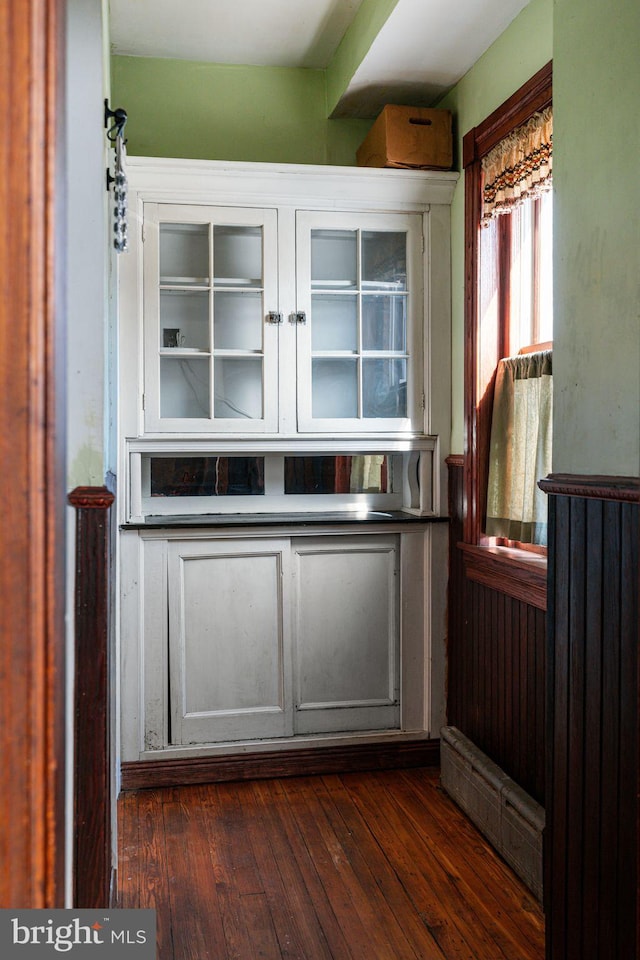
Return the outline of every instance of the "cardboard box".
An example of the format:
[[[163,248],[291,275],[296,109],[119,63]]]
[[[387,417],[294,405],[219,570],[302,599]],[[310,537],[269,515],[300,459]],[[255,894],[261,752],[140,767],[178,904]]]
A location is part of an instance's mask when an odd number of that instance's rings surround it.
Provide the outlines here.
[[[357,166],[432,169],[450,169],[452,165],[452,129],[451,112],[447,110],[391,105],[387,105],[382,110],[357,152]]]

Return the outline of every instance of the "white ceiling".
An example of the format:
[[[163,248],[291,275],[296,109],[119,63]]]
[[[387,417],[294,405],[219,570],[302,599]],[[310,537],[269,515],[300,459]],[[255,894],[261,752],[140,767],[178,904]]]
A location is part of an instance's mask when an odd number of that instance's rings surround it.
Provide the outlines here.
[[[116,54],[197,60],[211,63],[326,68],[363,0],[178,0],[110,0],[112,49]],[[399,0],[356,72],[332,116],[375,117],[385,103],[432,104],[439,95],[458,81],[530,0]]]

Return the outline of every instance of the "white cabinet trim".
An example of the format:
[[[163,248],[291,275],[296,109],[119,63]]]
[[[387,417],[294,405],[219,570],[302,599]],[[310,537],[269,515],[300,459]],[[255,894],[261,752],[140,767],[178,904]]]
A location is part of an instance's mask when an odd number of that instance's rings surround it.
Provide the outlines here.
[[[263,206],[281,203],[312,209],[356,210],[365,208],[373,210],[424,210],[429,203],[450,205],[459,175],[455,172],[401,170],[313,165],[281,164],[132,157],[127,160],[127,171],[130,190],[143,193],[145,199],[160,202],[189,202]]]

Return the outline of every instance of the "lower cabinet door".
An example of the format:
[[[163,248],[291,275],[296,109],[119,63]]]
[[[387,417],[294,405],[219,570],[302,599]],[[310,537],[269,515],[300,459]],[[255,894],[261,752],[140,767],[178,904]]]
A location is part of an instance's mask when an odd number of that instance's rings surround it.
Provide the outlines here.
[[[209,744],[330,733],[399,728],[399,549],[397,536],[358,535],[224,541],[201,539],[169,541],[167,551],[169,664],[169,745]]]
[[[276,539],[267,541],[170,541],[168,552],[170,742],[178,745],[292,736],[291,665],[291,636],[287,604],[283,597],[283,585],[289,578],[290,541]]]
[[[398,728],[400,724],[399,685],[399,551],[396,536],[361,536],[347,537],[295,538],[292,542],[294,584],[294,641],[295,733],[301,734]]]

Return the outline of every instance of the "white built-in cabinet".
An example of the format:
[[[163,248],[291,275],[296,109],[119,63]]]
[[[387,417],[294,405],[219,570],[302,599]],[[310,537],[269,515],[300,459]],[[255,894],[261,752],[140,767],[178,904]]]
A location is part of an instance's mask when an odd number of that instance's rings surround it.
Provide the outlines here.
[[[435,686],[442,671],[439,621],[444,622],[444,592],[434,591],[445,565],[444,527],[426,522],[438,518],[450,423],[449,210],[456,174],[130,158],[129,167],[131,251],[119,261],[118,360],[120,511],[120,644],[122,757],[128,760],[235,751],[254,746],[359,737],[427,735],[438,718],[442,698]],[[306,513],[317,515],[312,529],[302,522]]]

